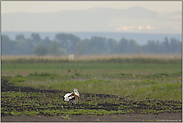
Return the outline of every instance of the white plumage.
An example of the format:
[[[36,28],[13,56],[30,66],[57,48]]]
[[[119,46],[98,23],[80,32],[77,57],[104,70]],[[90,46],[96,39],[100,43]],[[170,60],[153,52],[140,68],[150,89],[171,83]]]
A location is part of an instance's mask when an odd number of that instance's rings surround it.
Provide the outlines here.
[[[73,104],[77,104],[79,100],[80,96],[79,95],[78,89],[74,88],[74,92],[68,93],[64,96],[64,101],[67,101],[72,103]]]
[[[68,93],[64,96],[64,101],[69,101],[70,99],[74,98],[74,96],[70,96],[71,95],[73,94],[73,92],[72,93]],[[69,96],[70,96],[70,97]]]

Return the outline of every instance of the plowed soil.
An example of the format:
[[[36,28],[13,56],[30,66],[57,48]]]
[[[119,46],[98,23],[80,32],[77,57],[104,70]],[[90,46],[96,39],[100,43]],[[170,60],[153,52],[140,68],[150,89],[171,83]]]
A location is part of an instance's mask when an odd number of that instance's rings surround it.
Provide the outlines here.
[[[98,116],[86,115],[69,115],[69,118],[72,118],[71,119],[63,118],[63,115],[59,114],[58,116],[52,116],[41,114],[43,115],[40,114],[36,116],[14,116],[1,113],[1,120],[2,122],[15,121],[20,122],[24,121],[26,122],[39,121],[37,122],[44,121],[50,122],[65,121],[84,121],[82,122],[91,121],[118,121],[166,121],[170,122],[174,121],[177,122],[181,122],[182,120],[182,112],[166,112],[155,114],[142,114],[138,112],[141,109],[147,108],[152,109],[157,109],[157,107],[149,107],[149,106],[145,104],[147,103],[142,101],[137,104],[136,103],[137,107],[131,107],[136,111],[132,113],[122,114],[114,114]],[[3,92],[12,91],[19,92],[17,91],[26,92],[44,93],[57,94],[63,94],[67,93],[67,92],[60,90],[41,90],[29,87],[20,87],[9,84],[7,80],[3,79],[1,83],[1,91]],[[96,105],[78,104],[77,106],[67,105],[62,104],[62,106],[66,107],[66,109],[73,109],[71,108],[80,109],[87,109],[94,110],[103,109],[109,111],[114,110],[118,110],[118,108],[119,104],[104,103],[102,104],[99,103]],[[80,94],[85,96],[88,102],[89,101],[89,96],[95,97],[108,98],[118,98],[118,97],[114,95],[104,94],[82,93]],[[164,105],[168,104],[172,104],[172,107],[174,104],[181,103],[179,102],[173,101],[165,103],[160,100],[155,100],[153,101],[158,101],[158,103]],[[134,101],[126,103],[124,98],[119,98],[123,103],[120,104],[127,106],[132,106],[131,103],[135,103]],[[1,107],[10,106],[5,103],[1,103]],[[21,111],[21,107],[17,106],[19,107],[14,106],[13,108]],[[31,108],[31,110],[35,110],[39,109],[35,107],[28,107],[27,105],[27,108]],[[59,106],[55,106],[49,108],[58,109],[61,107]],[[180,109],[176,109],[176,106],[174,110],[182,110]]]

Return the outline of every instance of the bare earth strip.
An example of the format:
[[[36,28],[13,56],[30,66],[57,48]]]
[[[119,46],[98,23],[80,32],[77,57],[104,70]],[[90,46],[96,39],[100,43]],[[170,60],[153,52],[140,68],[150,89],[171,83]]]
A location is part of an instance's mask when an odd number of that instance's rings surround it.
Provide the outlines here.
[[[111,122],[116,121],[116,122],[133,121],[150,121],[157,122],[155,121],[166,122],[182,122],[182,113],[161,113],[157,115],[149,114],[118,114],[106,115],[100,116],[82,115],[70,115],[69,118],[71,118],[70,120],[66,118],[62,118],[64,117],[63,115],[57,116],[48,116],[50,117],[44,116],[39,116],[41,115],[35,116],[5,116],[1,117],[1,121],[4,122],[13,122],[11,121],[18,122],[38,122],[45,121],[50,122],[74,121],[84,121],[82,122],[89,121],[87,122],[95,121],[99,121],[99,122],[103,121],[107,122],[107,121]]]

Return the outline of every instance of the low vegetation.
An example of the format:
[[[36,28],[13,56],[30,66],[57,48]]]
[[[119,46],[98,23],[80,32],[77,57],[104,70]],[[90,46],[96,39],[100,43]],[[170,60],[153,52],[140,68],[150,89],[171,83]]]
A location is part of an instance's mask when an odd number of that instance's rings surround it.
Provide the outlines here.
[[[97,62],[80,62],[74,61],[66,63],[36,63],[32,64],[7,62],[2,64],[1,103],[1,115],[41,115],[52,116],[64,114],[64,118],[69,119],[69,115],[73,114],[78,115],[88,114],[91,115],[95,115],[133,113],[148,113],[157,114],[161,112],[182,112],[182,77],[181,64],[174,59],[171,64],[169,60],[165,65],[164,61],[151,63],[151,61],[147,61],[143,63],[127,63],[119,62],[115,63],[107,61],[103,63]],[[73,88],[77,88],[79,90],[81,98],[77,106],[63,101],[64,94],[73,90]],[[69,68],[71,71],[67,72]]]

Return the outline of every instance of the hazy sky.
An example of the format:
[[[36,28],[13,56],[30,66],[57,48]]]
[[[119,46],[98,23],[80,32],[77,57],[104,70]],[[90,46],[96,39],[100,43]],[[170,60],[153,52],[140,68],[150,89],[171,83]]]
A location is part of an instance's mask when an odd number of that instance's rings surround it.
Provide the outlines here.
[[[1,1],[2,23],[2,31],[34,31],[39,32],[43,31],[60,32],[64,31],[68,32],[77,31],[91,31],[95,32],[99,31],[116,32],[127,32],[150,33],[181,33],[182,19],[181,21],[182,15],[181,17],[182,7],[182,1],[126,1],[128,2],[122,1]],[[146,10],[139,13],[146,16],[142,19],[141,17],[135,18],[138,13],[130,16],[134,18],[129,19],[129,17],[121,16],[113,17],[106,19],[99,16],[100,20],[105,19],[101,22],[96,19],[98,13],[94,13],[93,18],[88,21],[86,16],[82,16],[80,12],[75,19],[74,16],[68,14],[66,17],[63,15],[56,16],[55,18],[51,15],[55,16],[50,12],[56,12],[64,10],[87,10],[91,8],[104,8],[125,9],[129,9],[136,6],[141,7],[153,11],[149,12]],[[30,13],[50,13],[52,14],[46,14],[50,16],[43,17],[44,14],[38,14],[41,18],[35,14],[27,14]],[[6,14],[9,13],[18,13],[26,13],[19,17],[18,14]],[[158,16],[153,18],[153,13],[157,14]],[[107,17],[109,17],[109,13],[106,13]],[[67,18],[73,18],[71,19],[65,19]]]
[[[4,13],[17,13],[15,12],[41,13],[54,12],[64,10],[84,10],[95,7],[106,8],[126,9],[136,6],[144,7],[144,8],[158,12],[167,12],[182,11],[182,2],[180,1],[127,1],[129,2],[121,1],[38,1],[40,2],[34,1],[2,1],[1,4],[1,12]]]

